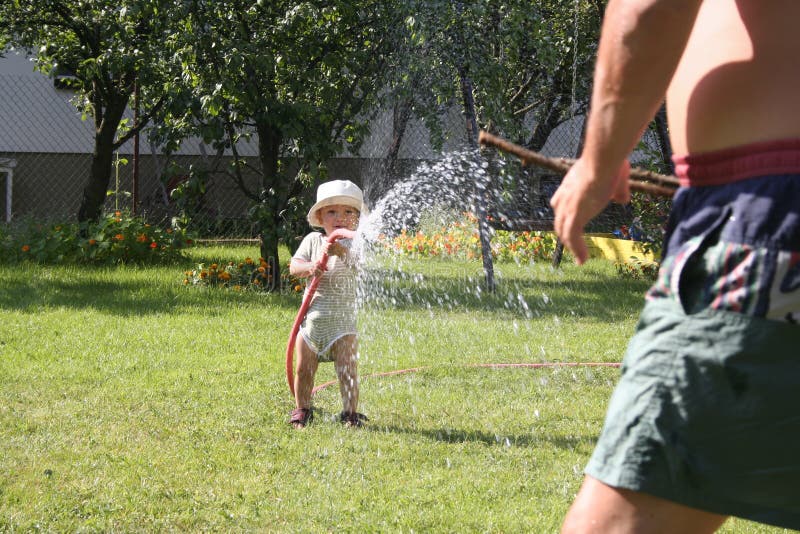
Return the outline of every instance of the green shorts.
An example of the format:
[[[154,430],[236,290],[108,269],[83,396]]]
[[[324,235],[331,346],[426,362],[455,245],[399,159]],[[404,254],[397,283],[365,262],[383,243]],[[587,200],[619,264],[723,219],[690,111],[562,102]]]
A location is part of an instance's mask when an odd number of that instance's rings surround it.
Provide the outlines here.
[[[676,300],[654,299],[646,304],[624,360],[620,382],[611,399],[604,428],[585,473],[611,486],[641,491],[692,507],[789,528],[800,529],[800,326],[732,312],[709,309],[688,315]]]

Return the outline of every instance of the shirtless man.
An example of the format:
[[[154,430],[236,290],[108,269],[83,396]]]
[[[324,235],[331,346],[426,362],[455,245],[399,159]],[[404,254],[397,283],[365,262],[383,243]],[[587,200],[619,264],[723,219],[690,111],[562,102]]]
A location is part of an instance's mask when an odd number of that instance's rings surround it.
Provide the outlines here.
[[[800,530],[800,385],[800,157],[800,0],[610,0],[606,11],[596,67],[593,97],[583,153],[552,198],[556,232],[580,264],[588,258],[583,226],[611,201],[629,201],[626,158],[665,97],[680,189],[675,196],[666,235],[660,277],[649,291],[637,330],[629,344],[618,385],[610,401],[605,425],[586,470],[585,480],[561,527],[564,533],[665,532],[715,532],[730,515]]]

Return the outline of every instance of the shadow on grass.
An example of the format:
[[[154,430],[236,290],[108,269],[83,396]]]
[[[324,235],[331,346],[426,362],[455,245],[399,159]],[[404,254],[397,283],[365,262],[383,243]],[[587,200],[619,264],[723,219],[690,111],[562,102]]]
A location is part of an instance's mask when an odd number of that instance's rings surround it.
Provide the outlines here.
[[[45,308],[93,309],[122,316],[132,316],[203,311],[204,315],[215,316],[229,313],[231,307],[254,306],[267,306],[296,311],[300,304],[300,297],[295,294],[273,294],[250,292],[237,292],[228,289],[183,287],[177,274],[174,283],[163,281],[162,271],[153,270],[155,281],[139,274],[149,272],[145,269],[133,274],[123,272],[115,273],[113,269],[87,268],[40,268],[10,271],[0,271],[0,309],[30,312],[37,312]]]
[[[368,424],[364,428],[371,431],[385,433],[393,433],[411,435],[417,435],[430,440],[453,444],[474,443],[480,443],[491,446],[506,447],[512,446],[521,447],[540,446],[544,441],[558,448],[565,449],[572,449],[583,446],[589,448],[593,446],[597,438],[596,434],[581,436],[557,436],[544,434],[504,435],[473,430],[461,430],[449,428],[435,429],[422,429],[405,427],[393,425],[386,425]]]
[[[361,295],[365,308],[407,311],[425,310],[490,312],[522,317],[573,315],[596,317],[603,320],[613,321],[637,312],[642,304],[647,282],[621,279],[615,276],[588,270],[556,274],[516,268],[512,276],[498,276],[495,293],[485,292],[483,274],[474,265],[418,263],[411,265],[416,270],[385,268],[365,270]],[[121,315],[142,315],[158,313],[174,313],[203,307],[212,315],[223,314],[230,305],[267,305],[294,311],[300,306],[301,295],[286,292],[273,294],[242,292],[216,288],[188,288],[181,285],[184,266],[172,265],[166,267],[125,269],[115,272],[114,268],[28,266],[24,268],[0,267],[0,309],[33,311],[43,307],[93,308]]]
[[[530,412],[503,411],[502,406],[507,406],[505,399],[513,383],[530,384],[539,373],[531,374],[525,364],[512,364],[503,370],[505,376],[484,373],[493,366],[488,363],[456,367],[445,366],[404,370],[378,376],[368,375],[364,378],[378,379],[407,375],[407,379],[415,378],[413,398],[426,399],[428,403],[417,416],[405,411],[398,413],[391,409],[387,412],[389,419],[382,423],[379,415],[364,427],[370,432],[410,435],[433,441],[456,444],[473,443],[502,447],[535,447],[548,444],[561,449],[592,448],[597,438],[597,433],[587,433],[585,425],[576,425],[573,420],[592,416],[579,408],[565,407],[562,413],[554,412],[551,419],[540,420]],[[549,370],[550,381],[531,402],[546,402],[550,395],[569,395],[567,388],[602,388],[603,394],[598,396],[598,402],[605,402],[613,387],[607,380],[618,378],[619,368],[613,364],[586,364],[574,363],[534,368],[538,371]],[[478,411],[472,406],[464,407],[462,398],[478,398],[481,392],[502,391],[506,392],[499,398],[486,397]],[[583,376],[578,383],[570,376],[552,374],[570,369],[591,370],[591,374]],[[405,387],[398,390],[397,406],[412,405]],[[329,388],[329,395],[336,397],[335,380],[316,387],[316,393]],[[336,420],[335,415],[315,407],[322,420]],[[520,419],[537,425],[537,430],[526,431],[527,424],[520,433]],[[559,429],[540,430],[557,421]],[[462,419],[455,420],[449,415],[455,409]],[[507,375],[512,369],[527,372]],[[506,419],[509,414],[516,414],[513,421]],[[602,419],[602,411],[593,415]],[[412,387],[410,382],[406,382],[407,387]]]
[[[464,430],[444,427],[440,428],[420,428],[390,424],[380,424],[377,420],[368,421],[360,428],[352,431],[366,431],[370,432],[416,436],[427,440],[453,444],[477,443],[505,448],[510,447],[526,447],[541,446],[544,442],[560,449],[571,450],[580,447],[586,447],[588,451],[593,447],[598,437],[596,434],[576,436],[572,433],[568,436],[554,435],[550,433],[516,435],[510,434],[493,433],[477,430]],[[334,413],[315,407],[312,425],[323,424],[338,424],[338,412]]]
[[[565,276],[560,279],[544,278],[534,275],[520,274],[499,278],[495,293],[486,292],[482,274],[466,271],[462,272],[425,274],[382,269],[368,271],[365,277],[365,303],[379,309],[418,310],[441,309],[452,311],[474,311],[503,312],[525,317],[573,314],[613,321],[640,311],[649,282],[617,278],[589,271],[580,277]]]

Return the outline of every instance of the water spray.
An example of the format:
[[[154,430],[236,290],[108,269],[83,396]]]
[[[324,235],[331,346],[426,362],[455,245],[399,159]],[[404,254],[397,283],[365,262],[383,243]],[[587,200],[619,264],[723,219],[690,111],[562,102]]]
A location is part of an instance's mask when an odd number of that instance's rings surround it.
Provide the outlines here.
[[[301,325],[304,320],[312,299],[321,280],[321,276],[315,276],[308,285],[303,298],[301,306],[293,324],[286,350],[286,371],[287,379],[290,391],[294,398],[295,393],[294,386],[293,356],[296,339]],[[355,232],[347,229],[342,228],[334,231],[327,239],[328,243],[331,244],[340,239],[353,239],[357,236]],[[328,258],[327,251],[321,257],[317,264],[322,271],[326,270]]]
[[[479,143],[484,146],[492,146],[502,151],[518,157],[524,166],[534,165],[546,168],[562,174],[566,173],[576,161],[574,159],[564,158],[551,158],[511,142],[482,130],[479,134]],[[664,175],[636,167],[630,167],[630,189],[656,196],[672,197],[679,186],[678,177]]]

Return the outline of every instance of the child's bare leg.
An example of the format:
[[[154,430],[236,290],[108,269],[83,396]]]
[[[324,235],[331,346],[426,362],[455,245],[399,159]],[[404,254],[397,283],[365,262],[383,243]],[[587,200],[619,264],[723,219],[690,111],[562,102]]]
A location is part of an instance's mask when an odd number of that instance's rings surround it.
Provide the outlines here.
[[[295,345],[296,370],[294,380],[294,386],[296,405],[297,408],[311,408],[311,398],[314,382],[314,378],[319,364],[316,354],[308,345],[302,337],[298,336]]]
[[[357,371],[357,339],[356,335],[346,335],[336,341],[331,348],[335,363],[338,380],[343,403],[343,411],[347,413],[356,413],[358,405],[359,389]]]

